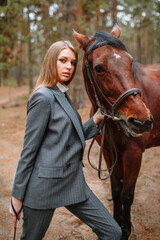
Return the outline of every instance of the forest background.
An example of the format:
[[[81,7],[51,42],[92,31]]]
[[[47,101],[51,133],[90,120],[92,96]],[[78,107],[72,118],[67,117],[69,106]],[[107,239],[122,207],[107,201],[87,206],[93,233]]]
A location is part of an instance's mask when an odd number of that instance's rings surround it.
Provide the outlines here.
[[[49,0],[0,0],[0,87],[8,86],[9,87],[20,87],[23,85],[29,85],[29,93],[31,92],[38,77],[43,60],[46,51],[51,44],[57,40],[66,39],[70,40],[76,46],[78,45],[72,34],[72,27],[78,32],[89,36],[98,31],[104,30],[110,32],[116,22],[121,28],[121,40],[124,42],[134,59],[146,65],[160,63],[160,0],[81,0],[57,0],[53,1]],[[79,59],[77,73],[70,90],[75,106],[79,108],[84,107],[85,103],[85,94],[81,67],[83,51],[78,49]]]

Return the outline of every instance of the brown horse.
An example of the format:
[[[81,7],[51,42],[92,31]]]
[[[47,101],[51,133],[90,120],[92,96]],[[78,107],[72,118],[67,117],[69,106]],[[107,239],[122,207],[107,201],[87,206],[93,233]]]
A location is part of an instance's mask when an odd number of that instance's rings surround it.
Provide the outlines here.
[[[127,51],[126,47],[119,39],[121,31],[116,24],[110,33],[104,31],[98,32],[90,38],[74,31],[74,35],[80,46],[84,51],[83,71],[86,90],[92,103],[91,116],[95,113],[98,107],[103,107],[108,115],[109,128],[116,150],[118,158],[113,170],[111,177],[111,182],[114,217],[122,229],[122,239],[127,240],[131,232],[131,221],[130,212],[134,197],[135,186],[141,165],[142,155],[146,148],[160,145],[160,114],[157,108],[160,100],[160,71],[151,69],[133,61],[132,57]],[[111,158],[109,153],[108,140],[106,131],[104,139],[104,143],[103,154],[109,170],[111,167]],[[100,145],[101,136],[96,139]]]

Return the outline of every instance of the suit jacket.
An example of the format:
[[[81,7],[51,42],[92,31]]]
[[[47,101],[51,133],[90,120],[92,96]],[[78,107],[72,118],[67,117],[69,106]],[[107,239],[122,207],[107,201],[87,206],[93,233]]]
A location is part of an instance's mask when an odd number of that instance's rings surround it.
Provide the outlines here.
[[[37,209],[46,209],[55,208],[72,204],[86,200],[89,196],[91,191],[85,181],[83,173],[82,161],[85,144],[85,140],[93,137],[96,132],[97,128],[92,118],[82,125],[80,116],[76,110],[68,96],[67,97],[56,87],[51,88],[43,87],[34,93],[28,101],[27,110],[27,118],[23,149],[21,155],[16,172],[12,194],[15,198],[22,199],[25,206]]]

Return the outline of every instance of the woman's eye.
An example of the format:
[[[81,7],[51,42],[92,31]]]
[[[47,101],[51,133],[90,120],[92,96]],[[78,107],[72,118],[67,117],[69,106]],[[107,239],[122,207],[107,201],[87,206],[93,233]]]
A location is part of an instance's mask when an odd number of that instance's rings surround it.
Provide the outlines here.
[[[95,68],[96,72],[100,73],[104,73],[105,72],[104,68],[100,65],[99,65],[95,66]]]
[[[59,59],[59,61],[62,61],[60,62],[65,63],[65,59]]]
[[[75,66],[76,62],[71,62],[71,64]]]

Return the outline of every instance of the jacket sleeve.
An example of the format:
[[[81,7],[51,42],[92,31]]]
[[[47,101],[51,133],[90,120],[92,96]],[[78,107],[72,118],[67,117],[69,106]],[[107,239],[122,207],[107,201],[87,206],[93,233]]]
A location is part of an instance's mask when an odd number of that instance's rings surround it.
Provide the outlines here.
[[[48,97],[43,94],[39,92],[37,92],[29,99],[27,107],[27,117],[25,134],[23,147],[18,165],[16,173],[13,187],[12,194],[15,198],[21,199],[23,200],[28,182],[33,168],[36,156],[44,135],[47,125],[49,119],[50,111],[50,101]]]
[[[96,133],[97,129],[97,127],[93,120],[93,116],[92,118],[90,118],[87,122],[83,124],[83,130],[85,138],[85,140],[87,140],[91,138],[93,138]]]

